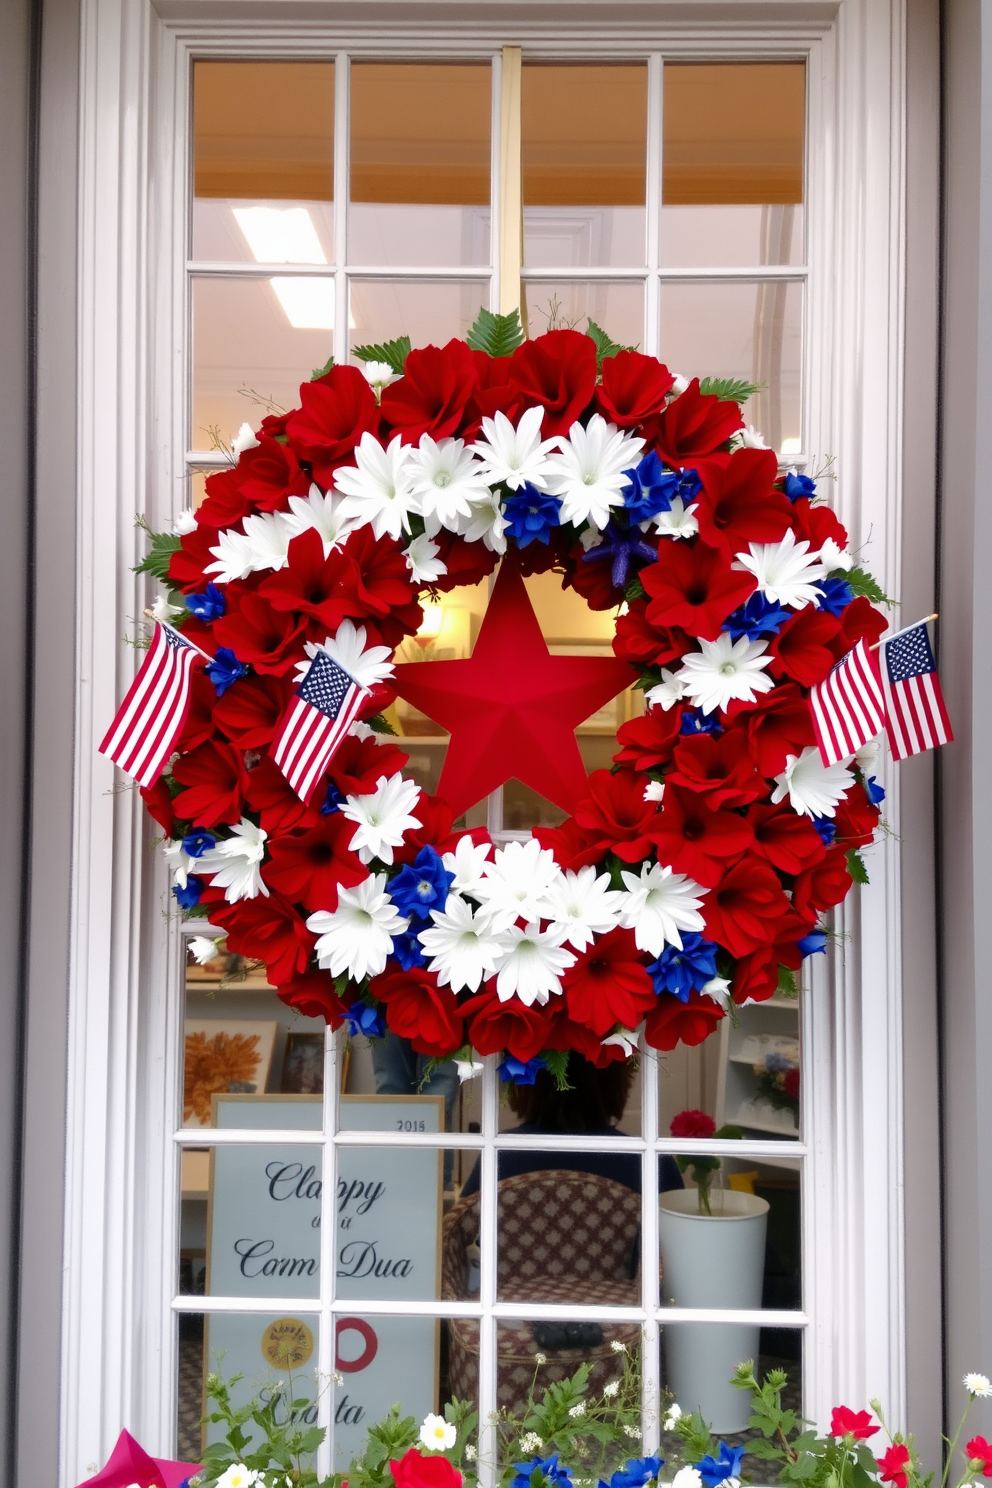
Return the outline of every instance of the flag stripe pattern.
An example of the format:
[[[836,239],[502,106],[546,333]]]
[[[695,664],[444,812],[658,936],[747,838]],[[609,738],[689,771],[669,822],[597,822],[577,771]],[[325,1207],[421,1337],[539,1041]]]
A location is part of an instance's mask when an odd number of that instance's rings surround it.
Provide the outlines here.
[[[886,730],[892,756],[897,761],[953,740],[953,733],[943,699],[927,628],[925,621],[883,642],[882,681],[886,705]]]
[[[273,758],[296,794],[305,802],[355,720],[366,691],[325,652],[321,651],[314,658],[297,691],[297,696],[286,715],[273,751]]]
[[[171,627],[159,623],[147,655],[98,751],[108,757],[142,786],[148,788],[158,779],[184,724],[190,697],[190,671],[199,652]]]
[[[885,702],[878,660],[862,641],[838,663],[824,680],[811,689],[809,700],[817,741],[824,764],[829,766],[847,758],[880,732],[885,721]]]

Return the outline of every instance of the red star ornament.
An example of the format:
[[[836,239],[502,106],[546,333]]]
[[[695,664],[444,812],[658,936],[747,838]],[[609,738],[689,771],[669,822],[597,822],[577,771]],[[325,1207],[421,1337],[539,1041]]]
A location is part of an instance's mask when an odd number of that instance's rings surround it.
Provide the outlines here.
[[[632,683],[636,672],[626,663],[613,658],[551,657],[517,565],[505,559],[500,568],[471,659],[397,665],[394,684],[399,695],[451,733],[437,792],[458,816],[510,779],[516,779],[569,813],[586,791],[587,777],[573,730]]]

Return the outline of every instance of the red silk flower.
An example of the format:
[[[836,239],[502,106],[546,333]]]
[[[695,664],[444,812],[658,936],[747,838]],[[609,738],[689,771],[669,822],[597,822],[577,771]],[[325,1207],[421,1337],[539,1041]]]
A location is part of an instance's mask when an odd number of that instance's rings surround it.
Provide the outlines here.
[[[643,599],[631,603],[627,614],[618,615],[612,649],[618,658],[628,661],[635,665],[666,665],[676,661],[695,648],[692,637],[679,627],[655,626],[646,619],[646,604]]]
[[[790,502],[775,486],[777,459],[773,451],[761,449],[741,449],[725,462],[707,461],[699,463],[699,475],[704,487],[697,499],[696,513],[701,539],[721,552],[729,563],[737,552],[747,552],[749,543],[777,543],[791,527],[792,515]]]
[[[809,817],[797,813],[787,804],[773,805],[764,803],[753,805],[746,815],[754,833],[753,851],[784,873],[796,875],[823,859],[827,849]]]
[[[707,805],[714,809],[725,807],[736,808],[748,805],[767,793],[767,782],[756,772],[743,731],[738,729],[717,736],[706,734],[683,736],[676,743],[672,768],[666,774],[666,783],[682,785],[705,797]]]
[[[248,782],[242,752],[231,745],[221,742],[208,741],[175,761],[172,777],[185,788],[174,798],[174,809],[180,820],[188,820],[195,826],[211,827],[219,823],[236,823],[242,817],[242,798]]]
[[[290,671],[300,657],[306,621],[297,618],[292,612],[278,611],[259,593],[245,592],[213,626],[218,644],[233,651],[239,661],[250,663],[257,672],[281,675]]]
[[[292,448],[263,433],[257,445],[241,452],[234,473],[234,480],[243,498],[258,510],[269,512],[287,508],[289,495],[307,495],[311,481],[302,469]]]
[[[381,416],[403,437],[404,444],[416,444],[425,432],[436,440],[459,433],[477,385],[477,374],[472,352],[462,341],[452,339],[442,349],[432,345],[410,352],[405,362],[403,378],[383,389],[380,406]]]
[[[247,495],[240,482],[236,469],[226,469],[212,473],[205,481],[205,498],[196,511],[196,521],[207,527],[220,528],[238,525],[243,517],[252,513],[254,506],[252,498]]]
[[[633,351],[620,351],[614,356],[605,358],[602,365],[601,383],[595,390],[595,408],[609,421],[623,429],[634,429],[662,410],[667,395],[675,381],[673,374],[655,358]]]
[[[768,864],[750,859],[730,867],[703,902],[702,911],[706,926],[706,937],[722,945],[734,956],[744,956],[775,938],[777,924],[790,907],[777,876]]]
[[[371,994],[384,1004],[387,1024],[394,1033],[409,1040],[412,1047],[418,1053],[446,1057],[456,1052],[464,1043],[464,1021],[455,996],[450,987],[439,985],[435,974],[424,969],[415,967],[407,971],[397,970],[386,972],[372,979],[370,985]]]
[[[279,987],[308,971],[316,938],[308,931],[302,918],[282,896],[274,893],[229,904],[223,899],[222,891],[211,888],[204,893],[202,902],[209,905],[211,922],[220,925],[225,931],[229,951],[263,962],[273,985]]]
[[[653,1009],[648,1012],[645,1024],[645,1039],[648,1045],[660,1051],[671,1051],[680,1043],[695,1046],[705,1041],[715,1029],[716,1025],[724,1016],[723,1008],[712,999],[693,990],[685,1003],[671,993],[661,993]]]
[[[731,978],[731,997],[738,1007],[748,1001],[759,1002],[767,1000],[774,996],[778,988],[779,974],[778,954],[774,945],[768,945],[736,959]]]
[[[546,409],[541,429],[545,438],[567,433],[589,403],[596,385],[597,369],[595,345],[589,337],[574,330],[566,329],[552,331],[522,344],[514,354],[509,371],[510,383],[518,389],[525,406],[541,405]]]
[[[316,381],[305,383],[300,388],[301,408],[290,415],[286,423],[286,434],[298,458],[311,466],[314,479],[326,488],[332,484],[334,471],[342,465],[353,461],[354,452],[364,433],[375,433],[379,424],[379,412],[373,392],[361,371],[354,366],[336,366]]]
[[[751,573],[735,570],[720,552],[702,542],[688,543],[681,541],[660,544],[657,563],[642,570],[639,577],[649,599],[646,611],[646,619],[653,625],[681,628],[693,636],[713,642],[721,633],[722,622],[753,593],[757,582]]]
[[[779,684],[745,712],[744,721],[753,758],[760,773],[769,780],[784,770],[788,753],[799,756],[804,748],[816,742],[809,705],[798,687],[792,684]]]
[[[610,851],[629,864],[639,862],[651,851],[659,819],[657,804],[644,801],[644,782],[631,772],[620,772],[615,775],[606,770],[594,771],[588,781],[588,795],[575,807],[574,818],[577,825],[599,851],[600,858]]]
[[[660,708],[652,708],[641,717],[629,720],[618,731],[617,740],[621,747],[614,760],[621,765],[639,772],[648,771],[669,763],[680,738],[682,706],[676,705],[665,711]]]
[[[564,974],[563,985],[569,1013],[574,1020],[589,1027],[602,1038],[618,1023],[629,1030],[635,1028],[657,999],[653,983],[645,968],[642,954],[638,951],[633,931],[614,927],[579,955],[574,965]]]
[[[768,649],[772,658],[769,669],[774,677],[786,676],[806,687],[811,687],[824,680],[833,667],[836,658],[833,645],[841,631],[840,621],[829,613],[807,606],[796,613],[791,619],[784,623]]]
[[[334,979],[327,970],[311,969],[282,983],[277,988],[277,994],[282,1002],[307,1017],[323,1018],[334,1030],[343,1023],[346,1005],[334,992]]]
[[[715,1120],[707,1113],[695,1107],[678,1113],[672,1118],[669,1128],[671,1136],[681,1138],[705,1139],[713,1136],[716,1131]]]
[[[292,902],[301,904],[309,911],[337,909],[339,887],[351,888],[368,876],[368,870],[350,850],[350,842],[356,830],[353,822],[337,811],[325,816],[320,816],[318,822],[307,830],[273,837],[269,844],[271,857],[263,866],[262,875],[265,882]]]
[[[694,378],[680,395],[674,399],[649,427],[647,435],[666,463],[677,469],[696,458],[716,452],[743,424],[739,406],[734,402],[722,401],[714,395],[701,395],[699,379]]]
[[[517,999],[501,1002],[496,991],[488,988],[460,1004],[460,1010],[467,1020],[472,1047],[481,1055],[500,1053],[505,1049],[514,1057],[525,1063],[547,1046],[548,1034],[555,1016],[555,1009],[550,1006],[526,1006]]]
[[[830,1434],[836,1437],[850,1436],[855,1440],[867,1440],[881,1429],[873,1419],[870,1412],[862,1410],[857,1412],[846,1406],[838,1406],[833,1409],[831,1419]]]
[[[351,575],[352,567],[344,551],[335,548],[325,558],[322,537],[312,527],[289,543],[287,566],[269,574],[259,586],[259,595],[276,611],[307,615],[319,621],[325,632],[333,634],[346,616],[363,613],[344,587],[346,578]]]
[[[288,706],[293,692],[293,678],[259,674],[243,677],[220,697],[216,698],[213,709],[213,719],[220,731],[242,750],[263,748],[272,741],[280,719]]]
[[[687,874],[705,887],[712,888],[720,882],[727,863],[736,859],[748,849],[754,834],[748,822],[734,812],[714,808],[698,793],[678,785],[667,784],[661,813],[651,835],[657,844],[659,860],[681,873]]]

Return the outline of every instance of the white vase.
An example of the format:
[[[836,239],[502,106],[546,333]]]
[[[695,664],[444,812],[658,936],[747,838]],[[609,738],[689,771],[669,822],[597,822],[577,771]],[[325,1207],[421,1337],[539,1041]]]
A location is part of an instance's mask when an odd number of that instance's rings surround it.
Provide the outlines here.
[[[662,1294],[665,1305],[699,1308],[757,1309],[761,1307],[768,1203],[755,1195],[728,1190],[711,1190],[711,1215],[700,1214],[696,1189],[666,1191],[660,1197],[659,1229],[662,1264]],[[735,1389],[728,1383],[738,1363],[751,1358],[757,1363],[760,1329],[754,1325],[702,1324],[672,1325],[662,1330],[668,1385],[683,1411],[699,1410],[714,1432],[730,1433],[745,1430],[751,1414],[749,1394]]]

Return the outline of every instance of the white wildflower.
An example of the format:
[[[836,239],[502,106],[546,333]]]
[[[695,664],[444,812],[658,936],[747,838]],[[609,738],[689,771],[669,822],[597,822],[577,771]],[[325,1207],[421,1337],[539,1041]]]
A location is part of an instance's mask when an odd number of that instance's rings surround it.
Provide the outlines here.
[[[185,509],[174,518],[172,526],[173,534],[178,536],[187,535],[195,531],[198,524],[195,513],[192,509]]]
[[[439,545],[424,533],[414,538],[405,549],[405,560],[415,584],[433,584],[448,571],[446,564],[436,556],[440,551]]]
[[[662,681],[646,692],[645,697],[648,707],[659,706],[663,711],[667,711],[686,694],[686,682],[668,668],[661,668]]]
[[[432,925],[419,933],[420,943],[430,958],[429,969],[436,973],[440,984],[450,985],[453,991],[477,991],[483,981],[495,974],[501,948],[491,929],[488,916],[482,912],[474,912],[471,905],[457,894],[449,891],[444,909],[431,911]]]
[[[560,450],[548,460],[548,491],[562,500],[561,521],[579,526],[589,521],[599,529],[605,528],[610,518],[610,509],[624,504],[623,488],[626,483],[625,472],[637,464],[643,444],[643,439],[631,437],[608,422],[599,414],[593,414],[585,428],[579,421],[573,424],[566,440],[559,440]]]
[[[203,936],[190,937],[187,943],[189,950],[198,965],[206,965],[218,956],[218,940]]]
[[[644,788],[643,795],[644,802],[659,803],[663,801],[665,788],[664,781],[648,780]]]
[[[225,901],[232,903],[255,897],[260,893],[267,898],[269,892],[261,877],[261,865],[265,852],[266,831],[246,817],[231,828],[232,837],[217,840],[214,848],[206,850],[197,861],[199,870],[213,876],[213,887],[225,888]]]
[[[247,450],[259,446],[260,442],[250,424],[246,422],[242,422],[237,431],[231,440],[231,448],[235,454],[239,455]]]
[[[637,1035],[631,1030],[621,1030],[608,1036],[601,1040],[601,1047],[615,1046],[621,1048],[625,1059],[631,1058],[637,1051]]]
[[[294,495],[289,497],[290,512],[285,519],[292,536],[296,537],[311,529],[317,531],[322,540],[325,560],[332,550],[342,546],[349,533],[361,524],[361,515],[348,509],[347,500],[331,491],[324,494],[316,484],[311,484],[307,498]]]
[[[743,634],[735,642],[728,632],[722,632],[716,641],[699,640],[700,651],[688,654],[682,658],[682,667],[674,676],[684,684],[686,696],[706,714],[725,709],[733,699],[752,703],[758,694],[773,690],[774,680],[763,671],[771,658],[767,654],[768,644],[765,640],[753,641]]]
[[[563,948],[561,933],[551,929],[542,930],[539,922],[531,922],[523,928],[514,924],[498,936],[500,955],[497,963],[496,990],[500,1001],[508,1001],[513,997],[528,1006],[547,1003],[550,996],[562,994],[561,975],[575,963],[575,954]]]
[[[543,1439],[536,1433],[531,1431],[526,1433],[521,1437],[519,1445],[521,1452],[529,1454],[537,1453],[543,1446]],[[534,1356],[540,1359],[540,1362],[544,1362],[544,1356]]]
[[[771,797],[772,803],[778,803],[788,796],[792,807],[798,814],[805,814],[813,818],[824,816],[833,817],[839,802],[843,799],[854,780],[853,772],[843,763],[825,766],[817,746],[806,746],[799,757],[787,753],[785,770],[775,777],[776,785]]]
[[[469,1443],[464,1447],[464,1455],[466,1460],[473,1463],[477,1457],[477,1449],[473,1444]]]
[[[704,919],[698,911],[708,891],[686,875],[675,873],[668,865],[643,863],[637,875],[622,869],[621,876],[626,888],[621,909],[621,924],[634,930],[637,948],[659,956],[667,943],[682,949],[681,931],[700,932],[704,930]]]
[[[409,463],[410,449],[403,445],[401,435],[395,435],[386,449],[371,433],[365,432],[355,452],[355,466],[338,468],[334,476],[336,488],[347,498],[345,508],[348,513],[357,515],[362,523],[370,523],[376,539],[388,535],[398,540],[404,530],[410,531],[410,515],[419,512],[419,501],[411,484]]]
[[[588,865],[576,871],[567,870],[554,878],[546,893],[547,915],[554,929],[562,932],[564,943],[580,951],[592,943],[596,935],[604,935],[618,923],[621,892],[610,888],[609,874],[598,875],[594,866]]]
[[[580,1401],[567,1410],[569,1417],[573,1419],[579,1419],[585,1416],[586,1412],[586,1407],[585,1402]]]
[[[640,524],[643,531],[652,528],[657,535],[675,540],[689,538],[699,533],[698,521],[695,515],[698,503],[692,502],[687,508],[682,498],[677,496],[672,498],[669,510],[660,512],[646,522]]]
[[[623,1428],[625,1435],[635,1440],[640,1440],[642,1435],[640,1427],[630,1424],[625,1424]]]
[[[963,1382],[966,1389],[971,1396],[979,1398],[985,1398],[992,1397],[992,1383],[986,1375],[978,1373],[969,1373],[964,1376]]]
[[[544,1366],[547,1362],[547,1356],[542,1352],[535,1352],[534,1357],[535,1361],[538,1366]]]
[[[348,845],[366,864],[376,857],[385,863],[393,863],[393,849],[402,846],[404,833],[412,827],[421,825],[420,819],[411,814],[420,797],[420,787],[398,773],[387,777],[378,777],[374,793],[347,796],[340,809],[342,815],[356,824],[358,828]]]
[[[458,838],[454,851],[444,853],[442,859],[444,868],[455,875],[450,888],[474,898],[483,874],[483,867],[492,849],[492,842],[475,843],[468,831]]]
[[[263,1481],[260,1473],[240,1463],[230,1465],[217,1481],[216,1488],[249,1488]]]
[[[386,874],[369,876],[354,888],[338,887],[338,908],[332,912],[318,911],[308,917],[306,925],[318,938],[315,948],[319,966],[337,976],[344,974],[356,981],[382,973],[392,949],[392,937],[404,933],[409,927],[409,920],[399,914],[386,891]]]
[[[611,1342],[611,1349],[616,1353],[627,1353],[627,1346],[621,1341],[617,1339],[613,1339]]]
[[[433,1451],[447,1450],[454,1446],[457,1436],[456,1427],[437,1414],[428,1413],[420,1427],[419,1438],[423,1446]]]
[[[482,421],[482,436],[472,448],[482,458],[482,474],[489,484],[504,484],[514,491],[528,483],[543,491],[548,488],[548,452],[559,447],[556,438],[542,441],[540,436],[544,413],[543,406],[526,409],[515,428],[503,412],[498,411],[493,418],[484,417]]]
[[[604,1386],[603,1393],[604,1397],[612,1399],[619,1393],[619,1380],[611,1380]]]
[[[754,573],[758,589],[770,602],[798,609],[817,602],[821,593],[815,586],[818,579],[825,577],[828,571],[816,554],[809,553],[809,540],[798,541],[790,528],[778,543],[749,544],[749,554],[737,553],[733,568]]]
[[[425,433],[420,439],[418,448],[411,452],[409,459],[411,485],[419,500],[427,534],[432,537],[442,528],[454,532],[458,531],[460,523],[471,520],[474,503],[488,501],[491,493],[482,473],[482,463],[461,439],[445,439],[438,442]]]
[[[547,893],[561,872],[550,850],[543,849],[535,838],[525,842],[511,841],[504,847],[496,850],[494,860],[483,865],[483,877],[474,894],[491,916],[494,930],[501,931],[518,919],[539,920],[549,917]]]
[[[662,1429],[667,1432],[674,1430],[677,1422],[681,1418],[683,1413],[681,1408],[678,1404],[673,1402],[669,1407],[663,1419],[662,1425]]]

